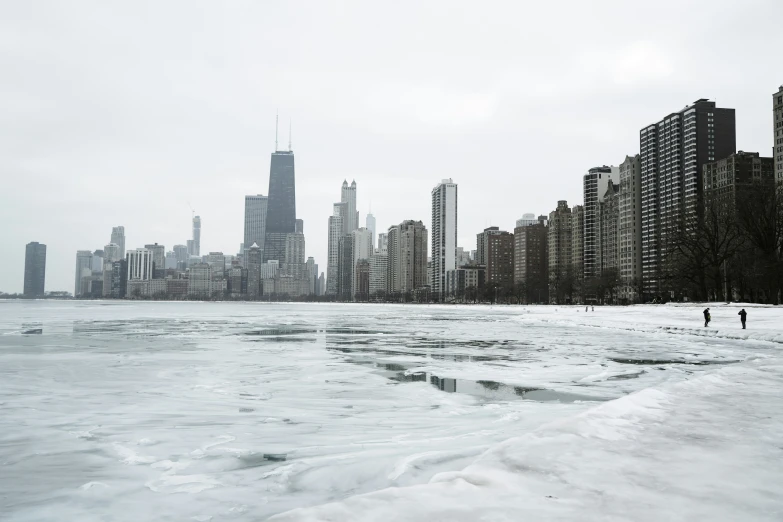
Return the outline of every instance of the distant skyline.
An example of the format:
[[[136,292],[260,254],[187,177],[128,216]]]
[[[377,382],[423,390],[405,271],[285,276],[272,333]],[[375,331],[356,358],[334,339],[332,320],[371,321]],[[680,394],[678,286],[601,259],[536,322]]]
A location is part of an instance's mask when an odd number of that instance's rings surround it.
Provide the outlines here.
[[[202,219],[201,252],[236,254],[244,235],[244,196],[268,193],[270,157],[275,148],[275,117],[279,110],[282,131],[292,119],[296,167],[297,217],[304,220],[308,255],[325,271],[327,264],[327,223],[342,180],[357,180],[356,208],[364,221],[371,200],[378,234],[407,219],[420,220],[431,230],[431,191],[444,177],[459,184],[458,246],[475,250],[476,234],[491,224],[509,232],[524,213],[547,214],[564,198],[571,205],[582,203],[582,176],[593,166],[614,165],[639,152],[639,130],[701,98],[715,100],[720,107],[736,109],[737,149],[772,156],[772,95],[783,82],[779,56],[783,37],[778,29],[783,3],[776,0],[673,2],[634,6],[620,1],[541,3],[497,2],[488,7],[465,1],[399,2],[387,8],[354,0],[337,4],[306,2],[221,4],[178,0],[163,4],[143,1],[123,5],[84,1],[7,4],[0,19],[0,66],[5,72],[0,107],[0,240],[4,253],[0,274],[0,292],[23,292],[26,244],[36,241],[47,245],[46,291],[73,290],[76,251],[101,249],[110,242],[113,227],[125,226],[127,252],[150,243],[164,244],[167,251],[191,238],[191,206]]]

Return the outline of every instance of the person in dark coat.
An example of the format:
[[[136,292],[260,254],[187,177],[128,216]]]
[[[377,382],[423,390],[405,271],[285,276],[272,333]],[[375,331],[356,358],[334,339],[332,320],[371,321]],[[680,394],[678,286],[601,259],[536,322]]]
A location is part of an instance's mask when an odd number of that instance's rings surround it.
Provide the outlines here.
[[[742,329],[746,329],[746,322],[747,312],[743,309],[737,314],[740,316],[742,327]]]
[[[709,310],[711,309],[707,308],[706,308],[703,313],[704,315],[705,323],[704,327],[705,326],[706,328],[711,320],[711,316]]]

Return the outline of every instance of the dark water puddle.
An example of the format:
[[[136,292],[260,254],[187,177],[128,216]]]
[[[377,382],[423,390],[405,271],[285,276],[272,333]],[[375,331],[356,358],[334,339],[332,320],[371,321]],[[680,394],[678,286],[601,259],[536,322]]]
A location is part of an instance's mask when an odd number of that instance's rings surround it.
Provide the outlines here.
[[[444,377],[428,372],[417,372],[407,373],[408,367],[397,363],[381,363],[369,360],[355,359],[347,359],[352,363],[374,368],[381,374],[393,381],[400,383],[423,382],[428,383],[439,390],[449,393],[463,393],[491,400],[516,400],[521,399],[542,402],[557,402],[570,403],[578,401],[604,401],[609,399],[601,397],[556,391],[542,388],[517,386],[494,381],[482,380],[477,381]]]
[[[504,361],[520,360],[520,358],[515,358],[508,355],[500,354],[476,355],[465,355],[453,353],[426,353],[402,349],[398,350],[386,350],[375,347],[362,347],[362,345],[370,343],[332,343],[328,350],[349,354],[360,354],[364,353],[397,356],[403,355],[412,357],[461,362],[481,362]],[[355,347],[348,347],[344,345],[360,345]],[[405,345],[400,348],[407,348]]]
[[[253,330],[244,332],[240,335],[251,336],[263,336],[276,337],[318,333],[317,329],[302,328],[294,327],[280,327],[278,328],[273,328],[258,330]]]
[[[611,376],[606,379],[610,381],[617,380],[622,380],[635,379],[646,373],[648,373],[643,370],[636,373],[622,374]]]
[[[674,359],[646,359],[624,358],[609,358],[609,360],[620,364],[643,365],[667,365],[676,364],[702,366],[709,365],[717,365],[738,363],[738,360],[696,360]]]

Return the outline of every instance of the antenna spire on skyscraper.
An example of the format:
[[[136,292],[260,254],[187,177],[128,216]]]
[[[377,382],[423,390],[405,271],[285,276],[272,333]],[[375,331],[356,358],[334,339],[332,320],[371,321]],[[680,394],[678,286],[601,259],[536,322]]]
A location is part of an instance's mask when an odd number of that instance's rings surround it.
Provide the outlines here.
[[[291,128],[292,128],[291,118],[289,118],[289,142],[288,144],[289,148],[289,152],[292,152]]]
[[[278,150],[278,132],[279,114],[277,110],[276,113],[276,118],[275,137],[275,152],[279,151]]]

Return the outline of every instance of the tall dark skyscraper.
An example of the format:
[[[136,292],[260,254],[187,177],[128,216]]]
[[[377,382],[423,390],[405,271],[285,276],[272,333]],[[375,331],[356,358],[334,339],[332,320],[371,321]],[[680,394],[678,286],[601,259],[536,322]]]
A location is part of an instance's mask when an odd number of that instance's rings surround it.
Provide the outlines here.
[[[285,234],[294,233],[296,229],[295,182],[294,154],[291,149],[287,151],[275,151],[271,156],[269,184],[266,220],[266,236],[263,255],[264,261],[275,260],[283,262],[285,255]]]
[[[24,293],[25,297],[40,297],[44,296],[45,282],[46,253],[46,245],[35,242],[31,242],[26,245],[26,250],[24,280]]]
[[[702,176],[704,164],[722,159],[736,152],[735,109],[718,108],[714,102],[706,99],[700,99],[678,112],[670,114],[660,121],[640,130],[642,257],[642,280],[644,298],[649,299],[666,290],[662,284],[669,245],[679,228],[692,222],[698,215],[702,197]]]

